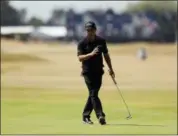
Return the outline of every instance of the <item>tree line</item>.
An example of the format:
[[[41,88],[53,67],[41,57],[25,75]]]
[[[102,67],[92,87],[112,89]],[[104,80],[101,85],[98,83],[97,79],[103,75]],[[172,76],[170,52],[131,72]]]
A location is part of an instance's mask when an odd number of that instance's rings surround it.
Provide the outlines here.
[[[9,0],[1,1],[1,26],[5,26],[28,25],[50,25],[55,24],[55,19],[59,17],[60,15],[64,13],[64,11],[60,9],[54,9],[52,13],[50,18],[45,21],[39,18],[34,16],[29,19],[30,20],[25,20],[27,15],[27,11],[25,8],[19,10],[10,5],[10,1]],[[158,18],[160,18],[162,17],[159,17],[159,13],[168,12],[173,12],[177,14],[177,1],[143,1],[133,5],[128,5],[124,13],[132,13],[148,11],[149,10],[156,11],[158,14],[157,13]],[[158,19],[163,26],[165,25],[164,21]],[[175,22],[170,22],[171,27],[172,26],[176,25],[172,23],[174,23]],[[75,12],[72,10],[68,11],[71,12]],[[165,24],[168,25],[170,25],[169,24]]]

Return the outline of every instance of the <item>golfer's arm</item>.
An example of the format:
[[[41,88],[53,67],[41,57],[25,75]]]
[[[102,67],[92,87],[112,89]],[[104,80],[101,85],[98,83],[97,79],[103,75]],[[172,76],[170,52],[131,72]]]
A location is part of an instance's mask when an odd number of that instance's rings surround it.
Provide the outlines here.
[[[93,54],[89,53],[84,55],[79,55],[78,57],[80,62],[82,62],[86,60],[87,60],[93,56],[91,55]]]
[[[107,54],[104,54],[104,58],[110,70],[113,70],[111,60],[109,53],[105,53]]]

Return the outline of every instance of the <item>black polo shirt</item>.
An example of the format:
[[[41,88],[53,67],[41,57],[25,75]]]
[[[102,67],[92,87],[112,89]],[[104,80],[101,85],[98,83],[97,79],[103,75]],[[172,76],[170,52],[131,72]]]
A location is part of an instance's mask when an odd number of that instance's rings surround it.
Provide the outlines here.
[[[95,47],[99,46],[99,52],[98,54],[94,56],[89,59],[82,62],[82,72],[83,74],[88,73],[103,73],[103,67],[104,67],[103,63],[103,59],[102,54],[104,54],[108,53],[108,51],[105,39],[102,38],[98,36],[96,36],[94,41],[90,42],[87,38],[85,38],[79,42],[77,50],[78,52],[78,56],[80,55],[84,55],[89,53],[93,51]]]

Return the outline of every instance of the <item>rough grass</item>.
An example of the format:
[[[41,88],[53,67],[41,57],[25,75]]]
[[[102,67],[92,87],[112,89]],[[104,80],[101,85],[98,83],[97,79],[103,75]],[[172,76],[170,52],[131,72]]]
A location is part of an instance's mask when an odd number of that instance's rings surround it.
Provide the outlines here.
[[[20,62],[24,62],[35,61],[39,62],[37,61],[46,61],[43,59],[39,58],[39,57],[26,54],[17,54],[7,53],[1,52],[1,61],[2,63],[7,62],[12,62],[10,63],[15,62],[13,63]]]
[[[144,47],[147,51],[149,56],[150,55],[165,55],[172,56],[176,55],[177,49],[176,51],[177,47],[177,46],[173,44],[167,45],[156,44],[140,43],[135,44],[137,43],[133,44],[123,44],[125,45],[121,44],[122,45],[118,44],[114,45],[113,44],[109,44],[108,46],[111,52],[115,54],[122,55],[135,55],[140,47]]]

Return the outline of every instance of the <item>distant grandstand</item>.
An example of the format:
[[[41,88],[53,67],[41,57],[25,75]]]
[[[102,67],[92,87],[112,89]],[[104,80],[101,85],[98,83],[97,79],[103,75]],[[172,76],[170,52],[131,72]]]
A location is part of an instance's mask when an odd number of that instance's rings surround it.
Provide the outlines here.
[[[106,38],[108,42],[112,42],[116,43],[121,42],[146,41],[157,42],[173,42],[177,41],[176,30],[177,30],[175,25],[176,19],[176,14],[170,13],[160,14],[159,17],[156,13],[152,11],[137,13],[129,14],[131,13],[125,13],[117,14],[112,11],[113,10],[109,10],[105,12],[99,11],[88,11],[82,14],[72,13],[66,14],[51,21],[49,25],[36,27],[32,26],[1,26],[1,36],[9,38],[19,37],[24,40],[28,39],[51,40],[57,40],[74,41],[78,41],[85,35],[84,26],[85,22],[93,20],[97,24],[98,34],[101,36]]]

